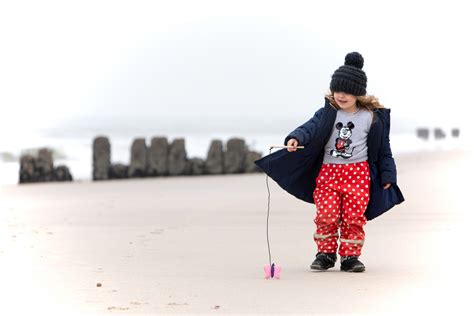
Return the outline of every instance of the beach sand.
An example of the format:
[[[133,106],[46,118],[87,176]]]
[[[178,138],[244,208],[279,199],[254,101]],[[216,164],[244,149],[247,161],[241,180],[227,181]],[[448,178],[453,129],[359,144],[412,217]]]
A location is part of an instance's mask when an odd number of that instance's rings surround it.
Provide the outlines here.
[[[361,258],[367,269],[364,273],[348,273],[339,271],[339,258],[335,268],[324,272],[312,271],[309,267],[317,250],[313,239],[315,206],[298,200],[284,191],[270,179],[271,199],[270,238],[273,261],[282,266],[282,279],[264,280],[263,266],[268,262],[266,234],[267,192],[264,174],[134,179],[102,182],[49,183],[0,187],[0,291],[2,302],[0,310],[3,315],[61,314],[67,315],[199,313],[212,314],[230,313],[387,314],[441,312],[466,312],[471,305],[471,293],[464,289],[473,281],[470,229],[473,222],[471,183],[473,154],[468,152],[452,151],[412,154],[396,157],[399,183],[407,201],[365,225],[366,239]]]

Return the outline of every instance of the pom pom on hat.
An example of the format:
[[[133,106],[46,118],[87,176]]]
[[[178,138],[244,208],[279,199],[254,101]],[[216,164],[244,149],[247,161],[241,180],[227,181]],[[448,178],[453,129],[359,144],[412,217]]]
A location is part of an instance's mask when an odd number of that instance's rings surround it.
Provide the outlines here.
[[[362,69],[364,64],[364,60],[361,54],[357,52],[351,52],[353,53],[348,53],[345,57],[345,65],[353,66],[358,68],[361,69]]]

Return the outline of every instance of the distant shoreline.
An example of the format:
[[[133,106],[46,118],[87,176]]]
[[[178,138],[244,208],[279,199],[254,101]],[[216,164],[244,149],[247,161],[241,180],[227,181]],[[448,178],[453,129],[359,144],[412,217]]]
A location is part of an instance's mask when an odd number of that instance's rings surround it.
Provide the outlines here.
[[[423,161],[438,161],[450,159],[452,162],[456,157],[463,158],[467,155],[474,155],[474,150],[469,150],[456,148],[439,150],[435,148],[422,151],[393,154],[397,165],[414,164],[418,165],[423,169]],[[49,185],[73,185],[79,183],[113,183],[125,181],[152,181],[157,180],[157,181],[169,179],[183,179],[181,180],[192,179],[209,178],[213,177],[215,178],[231,176],[245,176],[252,175],[252,173],[243,173],[241,174],[228,174],[206,175],[191,175],[167,176],[121,179],[112,179],[105,181],[93,181],[92,178],[77,178],[72,182],[54,182],[32,183],[23,184],[20,186]],[[17,183],[0,183],[0,187],[15,187],[20,185]],[[403,169],[398,168],[398,172],[403,172]],[[8,163],[19,167],[16,163]],[[429,156],[429,160],[425,158]]]

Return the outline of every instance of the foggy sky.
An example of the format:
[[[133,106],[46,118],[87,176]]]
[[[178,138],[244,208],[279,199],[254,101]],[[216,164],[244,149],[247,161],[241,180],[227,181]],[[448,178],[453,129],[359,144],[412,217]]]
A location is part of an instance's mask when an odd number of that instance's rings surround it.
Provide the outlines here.
[[[16,2],[0,4],[0,104],[2,108],[0,131],[5,132],[26,123],[59,125],[82,118],[139,118],[180,120],[213,125],[217,121],[242,120],[250,124],[271,124],[286,119],[301,121],[313,114],[322,103],[332,73],[343,63],[345,54],[352,51],[360,51],[366,60],[364,68],[368,77],[368,92],[379,97],[381,102],[392,109],[393,118],[399,127],[421,124],[467,125],[468,117],[445,110],[452,107],[470,107],[472,102],[463,94],[471,89],[472,56],[474,52],[469,39],[473,24],[466,6],[459,1],[426,2],[326,1],[234,1],[84,1],[75,3],[60,1]]]

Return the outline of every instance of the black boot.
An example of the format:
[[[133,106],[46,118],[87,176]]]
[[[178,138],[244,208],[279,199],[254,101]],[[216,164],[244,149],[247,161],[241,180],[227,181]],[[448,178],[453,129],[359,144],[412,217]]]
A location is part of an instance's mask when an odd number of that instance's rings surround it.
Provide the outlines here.
[[[362,262],[358,260],[358,256],[344,256],[346,257],[341,257],[341,271],[354,272],[361,272],[365,271],[365,267],[363,263]]]
[[[334,266],[337,259],[337,255],[334,253],[326,253],[318,252],[315,259],[311,265],[310,268],[316,270],[326,270]]]

